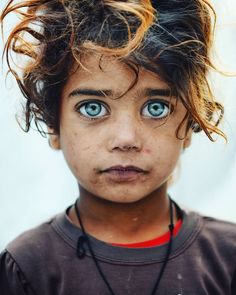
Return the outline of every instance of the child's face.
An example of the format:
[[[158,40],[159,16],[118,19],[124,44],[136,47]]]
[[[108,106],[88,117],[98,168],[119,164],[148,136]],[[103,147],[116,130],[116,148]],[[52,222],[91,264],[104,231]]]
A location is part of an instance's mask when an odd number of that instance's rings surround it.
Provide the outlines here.
[[[186,113],[185,109],[179,101],[176,106],[174,101],[167,96],[155,94],[161,89],[168,90],[168,86],[154,74],[141,68],[137,84],[119,99],[111,99],[125,92],[134,80],[134,74],[127,66],[111,58],[103,58],[102,65],[102,71],[99,67],[99,55],[89,55],[83,63],[89,71],[87,71],[80,67],[69,79],[63,90],[62,97],[60,119],[60,134],[52,139],[52,145],[56,148],[61,148],[63,152],[68,165],[83,189],[92,194],[101,198],[115,202],[134,202],[140,200],[151,193],[160,191],[164,188],[169,177],[173,171],[183,148],[188,145],[190,134],[184,141],[176,138],[176,129]],[[170,101],[175,108],[168,119],[162,119],[167,115]]]

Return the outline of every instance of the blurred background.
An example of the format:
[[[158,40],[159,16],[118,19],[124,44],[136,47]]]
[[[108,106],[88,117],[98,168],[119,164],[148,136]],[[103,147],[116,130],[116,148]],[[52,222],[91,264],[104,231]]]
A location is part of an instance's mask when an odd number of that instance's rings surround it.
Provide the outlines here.
[[[65,163],[61,152],[52,151],[48,145],[47,139],[40,136],[36,131],[32,131],[27,134],[22,131],[16,122],[15,114],[20,114],[21,110],[22,97],[18,90],[12,77],[5,79],[6,68],[4,64],[0,77],[0,132],[1,136],[0,147],[0,252],[5,245],[23,231],[33,227],[69,206],[78,196],[77,184]],[[195,210],[203,214],[227,220],[236,222],[236,77],[227,77],[214,73],[210,76],[214,92],[218,100],[224,103],[226,110],[222,127],[228,138],[227,145],[222,139],[218,139],[216,143],[212,143],[202,134],[195,134],[191,147],[183,153],[178,177],[170,190],[171,197],[185,207]],[[211,2],[216,10],[218,17],[217,22],[215,44],[213,53],[216,64],[223,70],[230,72],[236,72],[236,0],[219,1],[215,0]],[[6,35],[15,21],[14,17],[8,19],[5,29]],[[6,4],[6,0],[1,0],[0,11]],[[0,54],[2,51],[2,39],[0,45]]]

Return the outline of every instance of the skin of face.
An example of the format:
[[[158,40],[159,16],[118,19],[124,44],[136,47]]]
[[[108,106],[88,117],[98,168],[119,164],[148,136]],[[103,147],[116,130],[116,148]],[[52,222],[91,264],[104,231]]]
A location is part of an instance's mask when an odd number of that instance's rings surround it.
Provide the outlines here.
[[[62,92],[60,114],[60,134],[50,136],[51,146],[56,149],[61,149],[67,162],[79,185],[81,198],[86,195],[116,204],[121,203],[130,204],[139,202],[150,196],[166,196],[167,182],[177,163],[183,149],[187,147],[190,143],[191,134],[189,133],[182,141],[176,137],[176,130],[187,111],[182,104],[169,96],[147,94],[148,90],[168,90],[168,86],[155,74],[144,69],[140,68],[137,83],[128,91],[135,77],[134,72],[124,64],[112,57],[103,57],[100,63],[100,54],[89,54],[83,61],[83,66],[73,70]],[[143,173],[111,171],[103,172],[113,166],[125,167],[135,166],[145,171]],[[161,116],[165,114],[167,109],[170,113],[168,118],[151,117],[148,106],[164,107]],[[95,111],[102,109],[100,113],[91,119],[86,110]],[[185,134],[184,125],[182,132],[183,138]],[[158,105],[151,105],[152,101]]]

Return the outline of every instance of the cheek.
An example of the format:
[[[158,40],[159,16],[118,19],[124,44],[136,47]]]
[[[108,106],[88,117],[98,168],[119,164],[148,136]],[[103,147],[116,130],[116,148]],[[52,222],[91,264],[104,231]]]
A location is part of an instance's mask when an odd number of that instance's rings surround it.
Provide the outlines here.
[[[71,132],[69,133],[64,134],[66,135],[61,134],[61,147],[65,158],[68,164],[68,165],[75,176],[78,177],[78,175],[81,171],[85,172],[90,162],[91,164],[96,156],[96,153],[91,144],[91,138],[89,141],[89,137],[84,136],[78,132]]]
[[[164,174],[163,175],[163,176],[169,173],[172,173],[176,165],[181,154],[183,143],[182,141],[172,136],[171,137],[167,136],[166,136],[162,138],[161,139],[160,137],[158,141],[152,143],[153,148],[147,153],[152,156],[153,161],[154,165],[157,169],[158,173]]]

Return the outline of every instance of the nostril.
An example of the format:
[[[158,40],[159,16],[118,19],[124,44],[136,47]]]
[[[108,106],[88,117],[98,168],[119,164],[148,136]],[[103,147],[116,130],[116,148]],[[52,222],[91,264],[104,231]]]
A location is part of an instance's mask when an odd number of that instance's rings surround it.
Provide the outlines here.
[[[139,147],[135,145],[126,145],[120,146],[122,145],[118,146],[117,146],[112,149],[114,150],[129,151],[138,151],[139,149]]]

